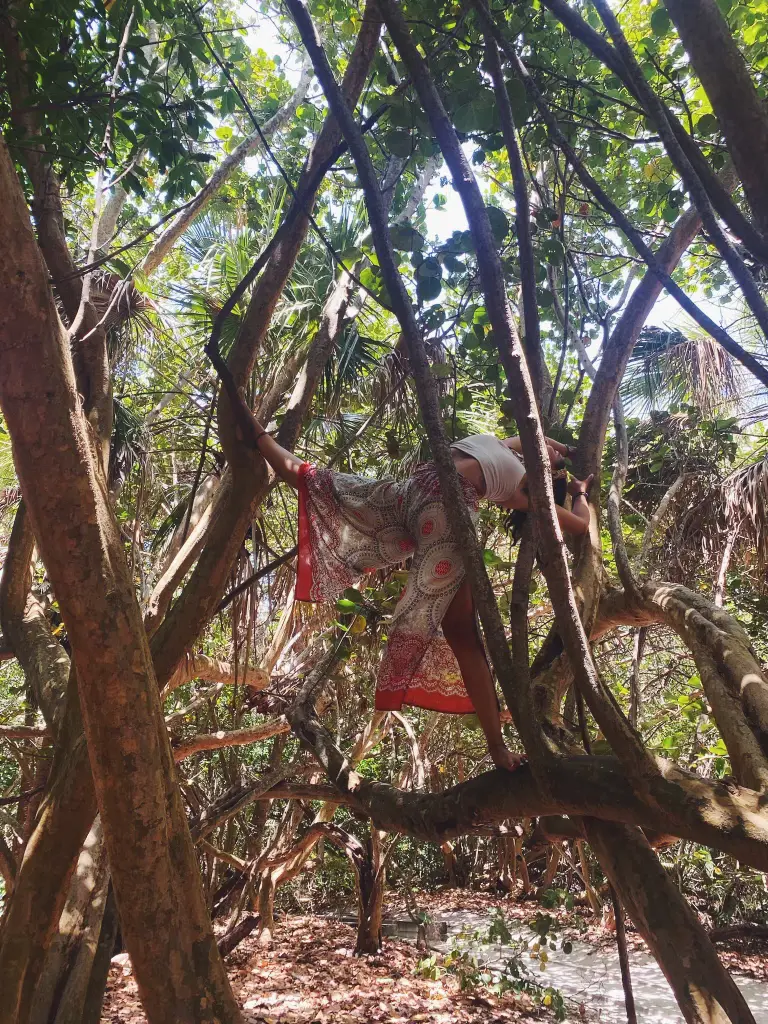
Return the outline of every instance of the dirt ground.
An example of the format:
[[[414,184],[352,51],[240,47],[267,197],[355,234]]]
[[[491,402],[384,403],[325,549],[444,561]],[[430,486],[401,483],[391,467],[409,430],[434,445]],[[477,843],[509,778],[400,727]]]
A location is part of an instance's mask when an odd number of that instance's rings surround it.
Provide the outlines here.
[[[404,941],[387,937],[380,955],[368,958],[353,957],[354,928],[328,916],[279,916],[275,938],[270,948],[264,950],[253,937],[246,940],[227,959],[231,981],[247,1024],[480,1024],[525,1024],[554,1020],[553,1014],[533,1006],[527,996],[496,998],[486,993],[473,995],[460,992],[458,980],[450,974],[431,981],[418,975],[416,967],[423,954]],[[535,902],[520,902],[464,890],[451,890],[427,896],[418,893],[417,906],[439,921],[441,914],[456,911],[490,914],[499,906],[509,920],[528,921],[542,907]],[[111,970],[102,1019],[105,1024],[146,1024],[129,964],[117,963]],[[578,913],[587,927],[563,910],[546,910],[559,921],[558,935],[602,946],[615,944],[615,934],[582,909]],[[719,950],[729,968],[768,981],[768,960],[763,947],[734,943]],[[395,896],[387,902],[386,918],[408,919],[405,901]],[[590,1019],[586,1009],[572,1006],[567,1020],[574,1022]],[[630,929],[627,936],[631,949],[644,949],[643,940]]]
[[[416,966],[422,955],[403,941],[388,939],[380,955],[367,958],[354,958],[354,929],[335,920],[317,917],[292,917],[278,924],[274,944],[264,951],[253,938],[243,942],[228,959],[229,974],[247,1024],[405,1024],[527,1024],[547,1018],[526,1012],[524,999],[462,996],[456,979],[447,975],[435,982],[416,976]],[[139,1002],[135,981],[128,967],[113,966],[101,1021],[111,1024],[143,1024],[146,1020]]]

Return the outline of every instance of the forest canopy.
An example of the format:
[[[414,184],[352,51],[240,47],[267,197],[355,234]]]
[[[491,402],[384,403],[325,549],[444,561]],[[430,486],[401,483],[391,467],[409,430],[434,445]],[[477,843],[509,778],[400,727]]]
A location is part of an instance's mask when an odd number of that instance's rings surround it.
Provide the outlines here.
[[[98,1021],[115,935],[130,954],[148,1021],[240,1021],[218,944],[249,914],[267,941],[282,886],[321,885],[325,839],[352,865],[360,908],[358,952],[378,949],[384,885],[428,885],[482,874],[515,879],[528,843],[551,850],[578,843],[582,873],[607,882],[663,969],[687,1021],[754,1020],[701,922],[768,921],[763,875],[768,869],[768,519],[768,177],[768,2],[728,0],[501,0],[165,4],[163,0],[0,2],[0,777],[0,1022]],[[373,710],[376,672],[408,566],[368,573],[333,602],[295,601],[298,501],[238,430],[227,387],[237,387],[276,440],[308,463],[403,481],[422,463],[434,460],[505,711],[505,740],[529,760],[514,776],[492,768],[477,717]],[[478,433],[520,437],[532,512],[514,533],[503,509],[485,505],[472,527],[448,444]],[[569,445],[568,469],[579,480],[593,474],[587,535],[562,540],[544,437]]]

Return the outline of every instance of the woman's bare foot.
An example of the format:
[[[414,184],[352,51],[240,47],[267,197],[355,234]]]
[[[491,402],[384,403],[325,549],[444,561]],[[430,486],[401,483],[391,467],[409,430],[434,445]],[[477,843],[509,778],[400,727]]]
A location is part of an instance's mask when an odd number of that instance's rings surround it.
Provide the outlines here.
[[[505,746],[488,748],[495,766],[513,773],[522,765],[528,762],[526,755],[512,752]]]

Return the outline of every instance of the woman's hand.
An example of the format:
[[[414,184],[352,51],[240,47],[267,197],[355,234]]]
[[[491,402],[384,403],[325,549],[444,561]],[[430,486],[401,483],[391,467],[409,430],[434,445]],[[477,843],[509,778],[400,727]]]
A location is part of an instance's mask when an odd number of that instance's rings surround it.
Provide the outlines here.
[[[571,477],[568,482],[568,493],[574,496],[581,494],[588,496],[591,485],[594,478],[594,474],[590,474],[586,479],[580,480],[574,477]]]

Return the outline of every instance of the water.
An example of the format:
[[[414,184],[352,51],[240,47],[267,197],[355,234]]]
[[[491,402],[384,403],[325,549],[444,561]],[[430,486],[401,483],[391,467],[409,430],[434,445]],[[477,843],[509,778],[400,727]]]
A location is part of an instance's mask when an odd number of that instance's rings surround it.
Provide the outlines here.
[[[530,961],[531,971],[544,984],[558,989],[568,1003],[585,1003],[590,1020],[606,1024],[625,1024],[626,1016],[618,955],[615,948],[598,948],[575,940],[571,954],[548,950],[549,961],[544,972],[539,971],[536,961]],[[684,1024],[667,981],[651,956],[629,950],[629,960],[638,1020],[644,1024]],[[490,922],[489,916],[459,911],[442,914],[440,920],[449,925],[447,942],[431,941],[432,946],[441,950],[449,948],[452,937],[462,930],[486,932]],[[768,983],[744,977],[734,976],[758,1024],[768,1024]],[[529,943],[535,936],[532,931],[518,922],[510,922],[509,927],[514,939],[522,939]],[[410,922],[397,922],[397,935],[412,941],[416,939],[416,926]],[[502,946],[495,959],[503,960],[510,952]],[[483,954],[495,952],[499,947],[482,947]],[[571,1014],[570,1021],[578,1019]]]

